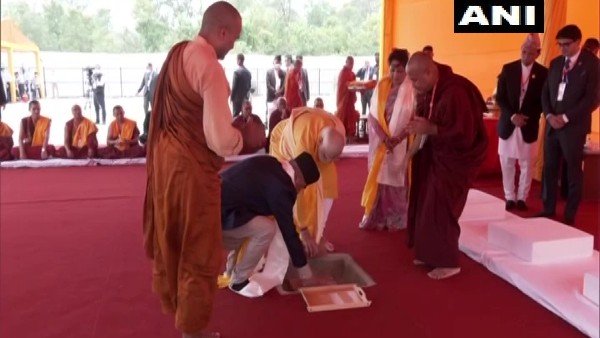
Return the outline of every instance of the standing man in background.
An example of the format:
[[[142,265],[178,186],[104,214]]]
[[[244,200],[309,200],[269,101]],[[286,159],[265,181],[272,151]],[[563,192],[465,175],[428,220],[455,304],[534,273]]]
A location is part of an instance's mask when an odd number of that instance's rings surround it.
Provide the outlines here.
[[[144,212],[144,247],[147,255],[153,262],[153,291],[159,295],[163,310],[175,314],[175,326],[182,332],[184,338],[219,337],[218,333],[205,332],[210,319],[223,254],[221,227],[221,185],[219,174],[225,156],[235,155],[242,149],[242,136],[232,125],[232,116],[228,105],[229,87],[224,71],[219,63],[233,47],[242,30],[242,19],[238,11],[230,4],[224,1],[217,1],[204,11],[200,32],[193,41],[183,41],[173,46],[165,61],[158,79],[153,105],[147,151],[147,185]]]
[[[573,225],[582,194],[583,184],[583,175],[582,166],[584,146],[587,134],[591,128],[592,113],[598,105],[598,59],[588,51],[580,48],[582,36],[581,30],[576,25],[567,25],[558,31],[556,39],[562,55],[551,61],[547,80],[542,92],[542,105],[546,120],[546,127],[544,145],[543,188],[542,194],[544,209],[537,217],[554,217],[556,208],[558,173],[561,158],[565,159],[568,178],[568,193],[563,222],[568,225]]]
[[[367,60],[364,66],[357,72],[356,77],[362,81],[368,81],[373,80],[376,76],[375,72],[375,68],[371,67],[369,62]],[[370,108],[371,100],[373,93],[374,89],[362,90],[361,93],[362,115],[364,115],[368,112],[367,108]]]
[[[336,116],[341,120],[344,126],[348,143],[352,143],[356,135],[356,123],[359,119],[359,115],[355,108],[355,104],[357,99],[356,92],[348,87],[350,82],[355,81],[356,77],[353,72],[354,60],[352,56],[348,56],[345,65],[339,73],[338,81],[337,96],[336,98],[337,106]]]
[[[140,138],[144,144],[147,137],[150,119],[149,116],[155,89],[157,79],[158,75],[156,71],[154,71],[152,63],[148,63],[147,67],[140,86],[138,89],[137,94],[143,91],[143,107],[145,115],[143,126],[143,134]]]
[[[237,60],[238,68],[234,72],[231,89],[231,100],[233,108],[233,117],[237,116],[241,113],[242,107],[244,101],[249,99],[250,95],[251,83],[251,74],[244,65],[245,58],[243,54],[237,54]]]
[[[275,100],[283,96],[284,91],[285,73],[281,68],[281,55],[276,55],[273,62],[273,68],[268,70],[266,76],[267,95],[265,121],[268,121],[269,111],[273,109],[272,105]]]
[[[101,120],[104,125],[106,122],[105,93],[105,83],[103,79],[103,75],[100,71],[98,65],[93,75],[93,81],[92,85],[93,93],[93,100],[96,116],[96,124],[100,124]],[[99,113],[101,107],[102,113],[102,119],[100,120],[100,115]]]
[[[547,76],[547,69],[535,61],[540,54],[541,44],[538,34],[529,34],[521,49],[521,59],[504,65],[498,79],[496,101],[500,107],[501,113],[498,124],[499,145],[498,150],[502,169],[503,183],[506,202],[506,210],[514,209],[527,210],[526,202],[531,185],[533,171],[537,156],[537,141],[539,126],[539,119],[542,112],[541,92]],[[520,172],[519,186],[515,195],[515,173],[517,160],[519,164]]]
[[[310,98],[309,80],[306,68],[303,67],[303,57],[302,55],[298,55],[297,54],[296,59],[301,61],[302,62],[301,75],[301,82],[300,91],[302,102],[302,106],[306,106],[308,101]]]

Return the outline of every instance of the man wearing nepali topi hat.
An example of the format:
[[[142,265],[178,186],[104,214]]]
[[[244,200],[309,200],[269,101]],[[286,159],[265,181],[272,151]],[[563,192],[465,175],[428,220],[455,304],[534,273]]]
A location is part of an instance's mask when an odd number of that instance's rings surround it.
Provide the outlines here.
[[[533,171],[537,155],[537,142],[540,116],[542,112],[541,92],[547,76],[547,69],[535,61],[539,57],[541,46],[539,36],[536,32],[528,35],[521,47],[521,55],[520,59],[504,65],[498,79],[496,101],[500,108],[501,112],[498,124],[499,145],[498,152],[502,169],[504,193],[506,201],[506,210],[517,208],[522,211],[527,209],[526,202],[531,185]],[[520,168],[519,187],[515,190],[515,174],[517,161]]]

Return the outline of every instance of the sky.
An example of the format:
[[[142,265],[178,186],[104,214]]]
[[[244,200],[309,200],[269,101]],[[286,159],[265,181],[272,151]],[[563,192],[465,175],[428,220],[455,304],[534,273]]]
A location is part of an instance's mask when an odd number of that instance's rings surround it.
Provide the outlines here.
[[[66,0],[74,3],[88,6],[86,12],[94,13],[103,8],[111,10],[112,19],[112,23],[117,30],[123,30],[127,28],[131,30],[135,30],[135,23],[133,19],[133,13],[135,2],[135,0]],[[45,3],[49,2],[51,0],[0,0],[0,4],[3,6],[10,6],[11,3],[24,2],[28,3],[34,7],[41,7]],[[294,9],[298,12],[302,13],[305,6],[308,2],[308,0],[297,0],[293,2]],[[341,6],[349,0],[325,0],[325,2],[329,2],[332,6],[337,7]],[[202,3],[207,6],[218,0],[194,0],[193,2],[198,6]]]

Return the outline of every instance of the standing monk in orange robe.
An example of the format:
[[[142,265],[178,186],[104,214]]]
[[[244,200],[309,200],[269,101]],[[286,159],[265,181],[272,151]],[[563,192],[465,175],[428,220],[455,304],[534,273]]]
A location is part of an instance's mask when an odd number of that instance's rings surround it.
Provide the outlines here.
[[[355,81],[356,77],[352,70],[353,69],[354,61],[353,57],[348,56],[345,65],[341,71],[338,78],[337,103],[337,109],[336,116],[343,122],[346,132],[346,136],[350,141],[356,136],[356,124],[359,118],[359,114],[354,107],[357,100],[356,92],[349,89],[348,86],[350,82]]]
[[[76,104],[70,109],[74,118],[70,120],[65,124],[64,146],[60,148],[56,151],[56,157],[62,158],[77,159],[93,158],[96,154],[98,146],[98,143],[96,135],[98,130],[95,124],[90,120],[84,117],[83,118],[81,107]]]
[[[124,109],[119,104],[113,108],[113,115],[115,119],[109,126],[107,136],[107,147],[99,150],[100,157],[107,159],[136,158],[145,157],[145,148],[139,145],[139,140],[140,132],[135,121],[124,118]]]
[[[41,109],[40,103],[36,100],[29,101],[30,116],[22,119],[19,137],[19,146],[14,148],[12,152],[13,157],[21,159],[29,159],[44,160],[54,155],[55,150],[53,146],[48,144],[49,140],[51,121],[50,119],[40,115]]]
[[[12,138],[13,130],[6,124],[0,121],[0,161],[9,161],[13,159],[11,152],[14,143]]]
[[[295,108],[303,106],[303,102],[300,90],[302,87],[302,60],[297,59],[292,67],[288,70],[285,81],[285,98],[287,102],[288,108],[290,111]]]
[[[229,87],[224,71],[218,60],[224,58],[241,34],[242,20],[238,11],[231,5],[222,0],[208,7],[204,14],[199,35],[192,41],[180,42],[171,49],[160,73],[154,98],[147,149],[147,186],[144,213],[144,245],[147,255],[153,262],[153,289],[160,297],[164,311],[175,313],[175,324],[185,337],[218,337],[217,333],[207,333],[205,329],[209,321],[223,255],[221,233],[221,196],[219,172],[224,161],[223,157],[237,154],[243,146],[241,133],[232,126],[232,115],[228,105]]]

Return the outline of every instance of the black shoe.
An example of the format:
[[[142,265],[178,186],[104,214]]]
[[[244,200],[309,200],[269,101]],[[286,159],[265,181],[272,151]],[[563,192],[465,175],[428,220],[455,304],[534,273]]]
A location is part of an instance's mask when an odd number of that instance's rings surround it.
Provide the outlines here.
[[[505,209],[506,211],[514,209],[517,205],[515,201],[509,200],[506,202]]]
[[[535,217],[537,218],[542,217],[547,218],[551,218],[555,216],[555,213],[551,212],[543,211],[539,213],[538,213],[531,217]]]
[[[574,218],[565,216],[564,219],[563,223],[566,225],[573,226],[574,224]]]
[[[521,211],[525,211],[529,209],[528,208],[524,200],[518,200],[516,204],[516,208]]]

